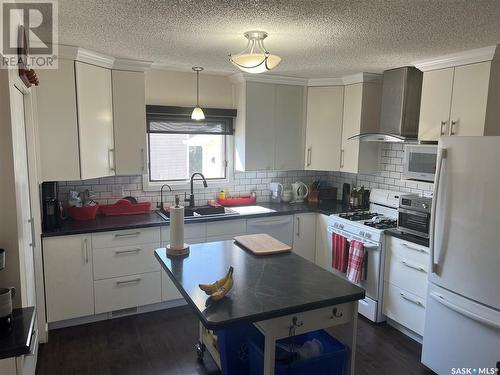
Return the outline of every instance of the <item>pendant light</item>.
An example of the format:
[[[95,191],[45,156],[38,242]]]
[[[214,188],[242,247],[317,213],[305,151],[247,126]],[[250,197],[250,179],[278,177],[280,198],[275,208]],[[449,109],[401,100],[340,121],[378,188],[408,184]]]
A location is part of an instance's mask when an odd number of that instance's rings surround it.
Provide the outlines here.
[[[262,73],[270,70],[276,67],[281,62],[281,58],[279,56],[270,54],[264,46],[264,39],[269,35],[265,32],[261,31],[249,31],[243,34],[248,40],[246,48],[236,55],[229,55],[229,61],[241,70],[250,73]]]
[[[205,116],[203,111],[199,105],[199,71],[203,71],[203,67],[194,67],[192,68],[196,73],[196,107],[193,109],[191,117],[194,120],[204,120]]]

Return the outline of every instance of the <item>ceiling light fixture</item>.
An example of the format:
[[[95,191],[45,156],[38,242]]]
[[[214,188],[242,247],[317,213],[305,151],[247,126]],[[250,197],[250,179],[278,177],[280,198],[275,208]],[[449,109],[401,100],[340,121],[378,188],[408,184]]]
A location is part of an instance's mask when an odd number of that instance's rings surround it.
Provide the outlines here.
[[[261,31],[249,31],[243,34],[248,40],[246,48],[238,54],[234,55],[229,54],[229,61],[241,70],[250,73],[262,73],[270,70],[276,67],[281,62],[281,58],[279,56],[270,54],[264,46],[264,39],[269,35],[265,32]]]
[[[203,71],[203,67],[193,67],[192,70],[196,72],[196,107],[193,109],[191,117],[194,120],[204,120],[205,116],[203,111],[199,105],[199,71]]]

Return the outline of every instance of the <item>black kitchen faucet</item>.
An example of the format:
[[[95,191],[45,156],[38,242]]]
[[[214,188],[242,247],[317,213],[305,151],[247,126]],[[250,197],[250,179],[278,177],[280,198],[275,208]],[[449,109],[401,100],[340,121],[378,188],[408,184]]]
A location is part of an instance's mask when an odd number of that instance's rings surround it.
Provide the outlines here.
[[[193,191],[193,187],[194,177],[198,174],[201,178],[203,182],[204,187],[207,188],[208,186],[207,182],[203,174],[198,172],[196,172],[192,174],[190,180],[190,194],[189,198],[186,198],[186,192],[185,195],[185,199],[183,199],[187,202],[189,202],[189,206],[187,207],[193,208],[195,205],[194,195]]]

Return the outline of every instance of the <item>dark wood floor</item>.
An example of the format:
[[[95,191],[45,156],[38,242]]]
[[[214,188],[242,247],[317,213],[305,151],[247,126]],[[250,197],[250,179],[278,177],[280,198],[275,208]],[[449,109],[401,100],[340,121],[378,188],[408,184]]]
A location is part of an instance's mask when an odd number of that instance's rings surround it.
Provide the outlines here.
[[[37,375],[87,374],[92,375],[172,374],[179,375],[195,374],[212,375],[219,374],[216,365],[207,354],[203,365],[198,363],[193,346],[197,342],[198,330],[198,321],[188,306],[177,308],[50,331],[48,344],[40,345],[37,369]],[[388,325],[375,325],[365,319],[359,319],[356,365],[356,374],[362,375],[393,374],[432,374],[420,362],[421,346]],[[344,333],[337,329],[336,333],[340,338]]]

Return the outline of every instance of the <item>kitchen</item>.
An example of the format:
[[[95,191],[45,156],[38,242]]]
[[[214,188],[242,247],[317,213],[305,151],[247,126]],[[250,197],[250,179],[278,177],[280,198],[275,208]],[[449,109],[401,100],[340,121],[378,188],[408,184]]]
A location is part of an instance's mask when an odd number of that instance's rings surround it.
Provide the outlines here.
[[[498,192],[500,181],[500,116],[499,3],[487,0],[479,5],[449,2],[420,4],[405,2],[348,4],[290,2],[288,11],[276,3],[194,4],[71,2],[49,2],[55,12],[50,56],[57,55],[57,67],[48,69],[29,57],[42,56],[31,31],[16,17],[9,21],[20,42],[28,38],[32,49],[15,49],[16,65],[0,68],[3,209],[0,244],[0,374],[103,373],[357,373],[457,373],[461,370],[496,372],[500,361],[500,297],[498,293],[500,252],[492,233],[500,227]],[[247,241],[259,241],[259,247],[281,246],[283,254],[253,255]],[[8,51],[2,50],[3,65],[9,65]],[[119,15],[121,24],[105,22]],[[289,10],[301,16],[297,25]]]

